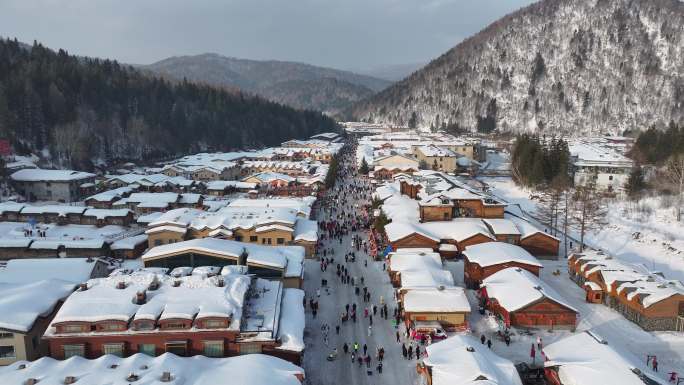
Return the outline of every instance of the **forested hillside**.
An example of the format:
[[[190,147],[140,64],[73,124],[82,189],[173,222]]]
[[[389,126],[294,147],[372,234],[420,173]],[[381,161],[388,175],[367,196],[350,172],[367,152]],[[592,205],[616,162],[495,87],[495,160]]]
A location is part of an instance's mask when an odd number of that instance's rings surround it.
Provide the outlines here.
[[[330,68],[320,67],[301,63],[270,60],[266,61],[252,60],[229,57],[209,53],[200,55],[172,57],[141,67],[178,80],[186,79],[218,86],[234,88],[261,96],[269,100],[297,108],[318,110],[332,114],[339,112],[352,104],[388,86],[390,81]]]
[[[301,111],[236,92],[185,82],[172,82],[146,74],[113,61],[75,57],[61,50],[56,52],[35,43],[29,50],[16,41],[0,40],[0,136],[9,139],[18,152],[36,151],[60,165],[89,169],[94,164],[122,159],[143,160],[202,150],[225,150],[274,145],[291,138],[304,138],[316,133],[339,129],[334,121],[316,112]]]
[[[573,135],[607,133],[620,134],[626,130],[639,131],[655,125],[659,128],[667,126],[672,119],[678,124],[684,121],[684,2],[676,0],[542,0],[497,21],[476,35],[467,39],[406,79],[370,98],[355,105],[349,114],[363,120],[429,127],[452,126],[487,132],[497,129],[519,132],[526,131]]]

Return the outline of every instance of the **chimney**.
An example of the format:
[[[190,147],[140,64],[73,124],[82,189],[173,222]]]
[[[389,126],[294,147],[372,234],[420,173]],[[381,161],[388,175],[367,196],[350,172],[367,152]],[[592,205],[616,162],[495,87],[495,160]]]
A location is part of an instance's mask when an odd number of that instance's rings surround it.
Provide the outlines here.
[[[134,373],[130,373],[126,378],[126,381],[133,382],[138,380],[139,378],[139,376]]]
[[[136,294],[136,303],[137,305],[141,305],[145,303],[146,301],[146,292],[144,291],[138,291]]]
[[[224,287],[225,285],[224,278],[222,277],[218,277],[217,282],[217,286],[220,287]]]
[[[174,280],[173,283],[173,287],[179,287],[181,283],[181,281],[179,280]]]
[[[155,275],[153,279],[150,283],[148,287],[148,290],[152,290],[153,291],[158,289],[159,287],[159,281],[156,275]]]
[[[90,263],[94,262],[94,259],[93,258],[89,256],[88,258],[87,256],[86,262]]]
[[[119,289],[124,289],[126,288],[126,284],[125,281],[119,281],[117,284],[116,288]]]
[[[26,364],[21,364],[19,365],[18,365],[17,369],[20,370],[24,369],[26,368]]]
[[[172,380],[171,375],[171,373],[167,371],[165,371],[164,373],[163,371],[160,381],[163,382],[169,382]]]
[[[84,291],[88,290],[88,286],[87,283],[81,283],[79,286],[80,291]]]
[[[64,380],[64,384],[66,385],[70,385],[75,383],[77,381],[76,377],[72,376],[66,376]]]
[[[39,381],[38,379],[34,378],[28,378],[24,383],[24,385],[34,385],[38,383]]]

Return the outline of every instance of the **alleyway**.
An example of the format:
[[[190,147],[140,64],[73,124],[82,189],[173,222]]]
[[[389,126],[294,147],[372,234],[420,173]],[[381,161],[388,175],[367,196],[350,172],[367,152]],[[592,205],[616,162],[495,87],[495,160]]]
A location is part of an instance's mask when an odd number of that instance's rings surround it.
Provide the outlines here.
[[[327,258],[334,258],[334,262],[328,264],[327,271],[322,272],[320,260],[308,260],[305,265],[305,286],[307,305],[305,340],[306,347],[303,365],[306,372],[306,383],[313,385],[343,384],[347,385],[376,384],[419,384],[415,367],[417,359],[409,360],[403,358],[401,344],[396,342],[396,331],[403,332],[403,327],[397,330],[393,325],[393,313],[396,306],[391,285],[381,262],[372,261],[361,247],[360,252],[352,248],[352,237],[358,234],[363,242],[367,240],[366,229],[359,231],[352,231],[341,237],[341,241],[337,238],[322,240],[319,249],[334,250],[334,255],[327,254]],[[356,175],[353,163],[354,153],[347,153],[340,165],[340,171],[349,174],[338,180],[335,188],[328,192],[327,198],[332,199],[332,207],[337,207],[337,213],[321,208],[317,220],[338,220],[341,214],[361,215],[360,207],[369,201],[355,198],[348,190],[350,185],[362,182]],[[361,293],[357,296],[352,284],[343,284],[337,275],[337,263],[346,267],[350,277],[354,277]],[[351,355],[354,343],[359,343],[359,350],[355,357],[363,356],[364,343],[371,360],[369,369],[365,362],[360,366],[358,361],[352,362]],[[357,321],[340,322],[346,304],[357,306]],[[371,333],[369,337],[370,318],[364,318],[364,308],[368,308],[371,315],[373,303],[379,308],[373,318]],[[378,372],[377,351],[380,347],[385,349],[382,372]],[[388,320],[381,318],[381,296],[388,306]],[[309,303],[311,299],[319,301],[319,309],[315,319]],[[370,304],[363,301],[363,286],[368,287],[371,297]],[[345,262],[345,254],[353,251],[356,255],[356,261]],[[322,328],[325,324],[329,325],[327,346]],[[337,347],[337,358],[331,361],[326,358]],[[321,287],[321,279],[327,279],[329,292]],[[347,342],[351,353],[345,354],[342,347]],[[339,336],[335,330],[339,324]],[[364,277],[364,285],[359,281]],[[320,297],[316,296],[320,289]],[[402,334],[402,342],[406,341]]]

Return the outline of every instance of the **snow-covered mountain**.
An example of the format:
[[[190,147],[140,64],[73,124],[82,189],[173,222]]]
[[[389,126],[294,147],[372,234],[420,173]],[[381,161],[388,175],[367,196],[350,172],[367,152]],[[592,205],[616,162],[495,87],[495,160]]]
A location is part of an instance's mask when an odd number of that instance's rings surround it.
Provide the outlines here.
[[[589,133],[620,133],[627,129],[640,130],[650,126],[667,124],[671,120],[684,122],[684,3],[677,0],[543,0],[502,18],[474,36],[464,41],[409,77],[370,98],[355,104],[348,113],[358,119],[406,125],[429,126],[457,125],[463,128],[487,130],[494,128],[513,131],[534,130],[550,133],[584,134]]]

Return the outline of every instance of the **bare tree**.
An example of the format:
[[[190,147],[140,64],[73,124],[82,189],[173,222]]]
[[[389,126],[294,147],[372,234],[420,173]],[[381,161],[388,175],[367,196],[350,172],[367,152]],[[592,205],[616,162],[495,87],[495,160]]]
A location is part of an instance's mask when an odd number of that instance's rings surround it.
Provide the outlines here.
[[[677,221],[681,221],[681,214],[682,200],[684,192],[684,154],[678,154],[670,157],[666,164],[666,175],[670,182],[675,186],[677,193],[676,218]]]
[[[557,235],[559,231],[559,218],[565,205],[564,204],[564,200],[568,190],[569,184],[568,178],[559,175],[553,179],[549,186],[541,192],[541,198],[538,213],[540,221],[549,227],[551,235]]]
[[[605,217],[607,212],[605,204],[602,197],[593,184],[585,186],[577,187],[574,192],[572,198],[572,205],[570,219],[572,226],[580,235],[580,251],[584,250],[585,244],[584,240],[587,232],[597,230],[606,224]]]

